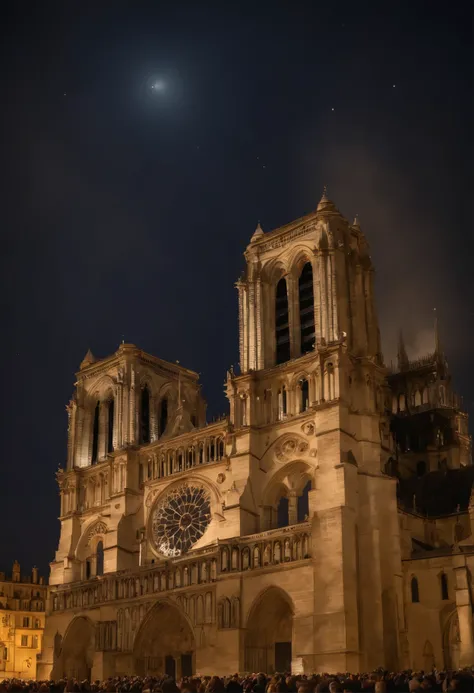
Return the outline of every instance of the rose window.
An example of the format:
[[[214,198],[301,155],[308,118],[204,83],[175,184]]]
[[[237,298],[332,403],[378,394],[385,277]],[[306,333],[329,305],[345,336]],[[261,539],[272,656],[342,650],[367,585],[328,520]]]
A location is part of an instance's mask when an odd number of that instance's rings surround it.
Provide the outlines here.
[[[200,539],[206,530],[211,520],[210,500],[210,494],[204,487],[191,485],[183,484],[173,489],[155,506],[151,516],[151,530],[154,543],[159,552],[170,557],[180,556],[190,550],[195,543]]]

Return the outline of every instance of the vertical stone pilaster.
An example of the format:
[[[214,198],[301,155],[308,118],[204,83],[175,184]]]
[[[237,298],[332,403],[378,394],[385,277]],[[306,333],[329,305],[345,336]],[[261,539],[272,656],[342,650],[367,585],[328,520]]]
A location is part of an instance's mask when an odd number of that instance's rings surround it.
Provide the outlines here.
[[[331,251],[329,258],[331,281],[331,292],[332,314],[332,334],[331,339],[336,341],[339,337],[338,303],[337,298],[338,291],[337,290],[336,265],[335,252]]]
[[[248,305],[249,301],[248,294],[248,290],[247,286],[244,286],[243,292],[243,348],[244,356],[241,365],[241,369],[242,373],[246,373],[249,368],[249,324]]]
[[[320,323],[320,333],[321,339],[328,341],[328,309],[327,290],[326,259],[327,255],[325,253],[321,252],[319,256],[319,265],[320,287],[321,308]]]
[[[298,520],[297,512],[298,508],[298,499],[297,495],[295,491],[290,491],[288,498],[288,507],[289,525],[297,524]]]
[[[154,442],[158,440],[158,427],[157,404],[157,399],[154,395],[150,395],[150,441]]]
[[[240,280],[236,285],[238,290],[238,300],[239,322],[239,349],[240,365],[242,372],[244,372],[245,354],[245,340],[244,317],[244,289],[243,284]]]
[[[100,402],[99,417],[99,426],[98,449],[98,461],[105,459],[107,451],[107,408],[108,410],[107,404],[104,400]]]
[[[123,417],[122,409],[123,387],[122,383],[118,383],[115,389],[114,412],[114,421],[113,440],[113,444],[114,450],[120,449],[122,445],[122,415]]]
[[[469,576],[465,557],[461,555],[453,556],[453,566],[456,582],[456,589],[455,593],[456,605],[459,620],[460,642],[460,657],[459,666],[462,667],[472,666],[474,659],[474,639],[472,613],[472,607],[470,593]]]
[[[248,285],[248,350],[249,354],[248,361],[248,369],[256,370],[256,314],[255,307],[256,309],[255,292],[255,283],[252,279]]]
[[[256,369],[264,369],[264,356],[263,333],[263,322],[264,318],[262,300],[262,287],[260,278],[258,278],[255,283],[256,314],[256,348],[257,354]]]
[[[75,466],[86,466],[82,464],[83,452],[83,446],[84,442],[83,440],[84,418],[84,408],[82,405],[78,405],[76,419],[76,427],[75,444],[73,464]]]
[[[136,404],[136,380],[135,371],[132,365],[131,372],[130,397],[129,398],[129,442],[133,445],[136,441],[136,413],[137,409]]]
[[[321,323],[321,292],[320,269],[319,255],[315,252],[312,263],[313,279],[313,288],[314,310],[315,338],[315,342],[317,345],[320,340],[322,332]]]
[[[67,469],[71,469],[74,465],[75,441],[76,426],[76,422],[77,404],[75,400],[71,400],[71,401],[67,407],[68,417],[68,431],[67,454]]]

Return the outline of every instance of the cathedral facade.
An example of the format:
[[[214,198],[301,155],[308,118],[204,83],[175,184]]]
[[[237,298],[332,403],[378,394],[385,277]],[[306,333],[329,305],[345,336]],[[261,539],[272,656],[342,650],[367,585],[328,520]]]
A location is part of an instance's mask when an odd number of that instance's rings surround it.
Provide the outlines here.
[[[315,212],[267,234],[258,226],[245,252],[246,271],[238,282],[240,368],[227,372],[228,417],[208,424],[197,374],[123,343],[111,357],[97,361],[89,351],[82,363],[69,407],[67,465],[58,471],[61,534],[50,576],[50,597],[39,677],[105,677],[117,674],[227,674],[237,671],[365,671],[380,666],[399,668],[474,662],[470,569],[470,530],[469,497],[439,516],[421,508],[427,494],[418,488],[430,474],[465,473],[471,466],[467,420],[452,392],[446,363],[438,344],[425,363],[410,363],[401,341],[398,369],[389,370],[383,362],[374,292],[374,272],[367,242],[357,221],[349,223],[324,193]]]

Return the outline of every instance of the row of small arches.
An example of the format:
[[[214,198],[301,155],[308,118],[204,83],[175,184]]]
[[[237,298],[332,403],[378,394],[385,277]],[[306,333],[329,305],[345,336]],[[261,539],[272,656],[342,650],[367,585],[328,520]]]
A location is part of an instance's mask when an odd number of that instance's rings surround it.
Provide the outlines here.
[[[147,480],[160,478],[189,469],[196,466],[208,463],[219,461],[225,458],[225,443],[223,437],[211,438],[185,448],[171,449],[163,451],[160,455],[149,459],[145,465],[140,465],[140,482]]]
[[[449,600],[448,580],[447,576],[444,572],[439,575],[440,584],[441,600]],[[412,603],[420,603],[420,593],[418,580],[416,576],[412,576],[411,581],[411,599]]]
[[[430,404],[430,395],[428,386],[411,392],[410,399],[411,407],[417,408]],[[405,393],[401,393],[397,396],[393,396],[392,403],[392,412],[394,413],[406,411],[408,407],[407,400],[407,396]],[[438,400],[440,405],[445,405],[446,401],[446,394],[444,385],[440,385],[438,389]]]
[[[99,444],[101,430],[101,418],[105,427],[105,436],[106,444],[105,449],[106,453],[112,453],[114,449],[115,400],[113,394],[109,393],[108,397],[103,401],[98,400],[95,406],[92,425],[92,444],[91,463],[96,464],[100,457]],[[139,403],[139,420],[138,440],[139,444],[147,444],[151,442],[152,427],[151,406],[151,400],[150,389],[146,383],[140,392]],[[157,422],[158,426],[157,435],[159,438],[165,432],[168,422],[168,412],[169,408],[168,399],[166,396],[159,401]],[[104,417],[101,416],[105,407]],[[193,426],[197,422],[193,419]]]
[[[258,568],[273,563],[277,564],[285,561],[298,560],[309,557],[309,538],[306,534],[301,537],[298,536],[285,539],[283,543],[279,540],[265,544],[264,546],[256,545],[252,547],[244,547],[241,551],[236,547],[229,550],[226,546],[221,549],[221,572],[244,570],[252,568]]]

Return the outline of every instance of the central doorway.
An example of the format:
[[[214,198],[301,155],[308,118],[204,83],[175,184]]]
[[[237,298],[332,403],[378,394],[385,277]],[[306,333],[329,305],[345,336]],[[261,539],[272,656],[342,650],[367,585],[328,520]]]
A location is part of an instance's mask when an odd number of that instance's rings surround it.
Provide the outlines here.
[[[166,601],[160,601],[148,613],[142,623],[136,637],[133,652],[135,673],[141,676],[164,674],[173,678],[192,675],[194,671],[194,661],[195,641],[192,627],[187,617],[178,606]]]

